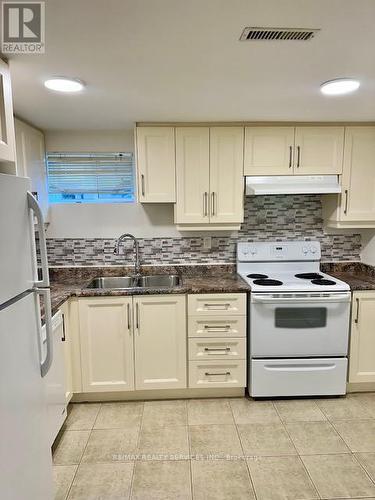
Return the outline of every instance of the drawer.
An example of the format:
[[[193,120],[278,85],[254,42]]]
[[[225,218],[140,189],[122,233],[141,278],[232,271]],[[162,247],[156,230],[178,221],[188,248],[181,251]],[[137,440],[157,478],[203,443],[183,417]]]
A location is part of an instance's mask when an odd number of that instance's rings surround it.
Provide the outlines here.
[[[208,338],[204,339],[192,338],[189,341],[189,360],[205,360],[212,359],[216,360],[221,359],[246,359],[246,338]]]
[[[205,361],[189,361],[189,388],[203,388],[212,387],[216,388],[225,387],[245,387],[246,383],[246,360],[232,360],[219,361],[211,360]]]
[[[250,395],[254,397],[295,396],[340,395],[345,394],[346,388],[347,358],[315,358],[313,359],[281,359],[283,360],[271,359],[267,360],[261,359],[255,359],[251,360],[251,373],[249,377]]]
[[[206,294],[188,295],[188,315],[194,315],[211,316],[220,314],[225,315],[246,315],[246,303],[247,295],[243,293],[236,293],[232,294]]]
[[[212,338],[221,337],[246,337],[246,316],[214,316],[216,317],[188,316],[188,337],[195,337]]]

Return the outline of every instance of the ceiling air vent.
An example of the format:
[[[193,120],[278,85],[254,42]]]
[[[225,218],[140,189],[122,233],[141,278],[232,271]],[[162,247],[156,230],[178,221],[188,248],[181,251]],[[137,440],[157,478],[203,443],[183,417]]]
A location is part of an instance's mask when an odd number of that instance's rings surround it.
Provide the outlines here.
[[[241,34],[240,41],[274,41],[278,40],[299,41],[307,41],[313,38],[320,29],[292,28],[249,27],[246,27]]]

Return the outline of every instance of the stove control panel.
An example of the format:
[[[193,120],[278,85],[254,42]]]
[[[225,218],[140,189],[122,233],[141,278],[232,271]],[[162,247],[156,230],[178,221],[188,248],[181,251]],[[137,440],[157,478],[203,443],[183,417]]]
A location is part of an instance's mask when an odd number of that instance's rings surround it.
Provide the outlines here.
[[[251,262],[260,261],[264,262],[285,261],[319,261],[321,256],[320,242],[315,241],[290,241],[286,242],[255,242],[251,243],[245,242],[239,242],[237,246],[237,260],[240,262]]]

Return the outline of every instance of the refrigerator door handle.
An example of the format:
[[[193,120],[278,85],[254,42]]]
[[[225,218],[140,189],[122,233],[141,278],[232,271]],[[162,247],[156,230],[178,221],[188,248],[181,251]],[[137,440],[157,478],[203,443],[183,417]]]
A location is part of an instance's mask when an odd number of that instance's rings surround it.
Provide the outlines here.
[[[45,377],[49,370],[51,366],[53,359],[53,340],[52,317],[51,307],[50,290],[48,289],[38,288],[34,290],[37,294],[43,296],[43,299],[45,311],[46,342],[46,354],[45,359],[41,361],[41,376]],[[39,330],[40,341],[41,339],[41,324]]]
[[[40,255],[41,259],[42,271],[42,280],[35,280],[35,286],[45,287],[49,287],[49,279],[48,266],[47,253],[46,238],[44,228],[44,218],[40,207],[37,201],[33,195],[28,190],[27,194],[28,202],[29,209],[33,211],[36,217],[39,237]]]

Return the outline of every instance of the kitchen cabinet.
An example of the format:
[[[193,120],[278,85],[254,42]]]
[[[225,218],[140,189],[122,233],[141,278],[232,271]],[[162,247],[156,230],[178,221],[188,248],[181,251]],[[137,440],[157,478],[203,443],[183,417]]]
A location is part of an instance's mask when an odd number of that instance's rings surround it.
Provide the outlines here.
[[[344,139],[344,127],[322,126],[272,127],[261,126],[263,127],[245,127],[245,156],[244,171],[245,175],[265,176],[270,175],[316,175],[341,174],[342,170]]]
[[[375,227],[375,189],[374,176],[375,154],[375,127],[371,126],[354,126],[352,127],[346,127],[345,134],[344,161],[342,180],[342,194],[338,196],[333,195],[323,198],[323,214],[328,226],[337,227],[360,228]]]
[[[96,297],[79,300],[79,312],[81,355],[82,387],[83,392],[120,391],[134,390],[134,365],[133,342],[132,313],[132,297]]]
[[[14,129],[13,106],[12,98],[11,79],[8,64],[0,59],[0,173],[16,174],[15,159],[15,136]]]
[[[196,229],[238,229],[239,225],[243,220],[243,127],[176,127],[176,175],[177,197],[175,208],[175,222],[181,230]]]
[[[44,137],[43,133],[39,130],[25,123],[18,119],[15,119],[16,155],[17,171],[17,175],[31,178],[31,188],[36,197],[44,215],[44,219],[48,222],[48,194]]]
[[[135,319],[134,329],[135,341],[135,383],[136,389],[169,389],[186,388],[186,300],[185,296],[169,294],[171,295],[141,296],[133,298]]]
[[[138,181],[139,201],[143,203],[173,203],[176,201],[175,184],[175,132],[173,127],[138,127],[136,130],[136,141]]]
[[[189,388],[207,388],[246,387],[246,294],[240,293],[233,294],[200,294],[188,296],[188,324],[189,346],[188,354],[189,360]]]
[[[71,332],[69,326],[69,303],[65,303],[61,308],[62,320],[62,337],[61,337],[63,344],[63,357],[65,380],[64,386],[65,388],[65,399],[67,404],[69,403],[73,395],[74,390],[73,383],[72,353],[72,343]]]
[[[349,383],[368,382],[375,382],[375,332],[374,328],[375,322],[375,291],[367,292],[353,292],[350,348],[349,363]]]

